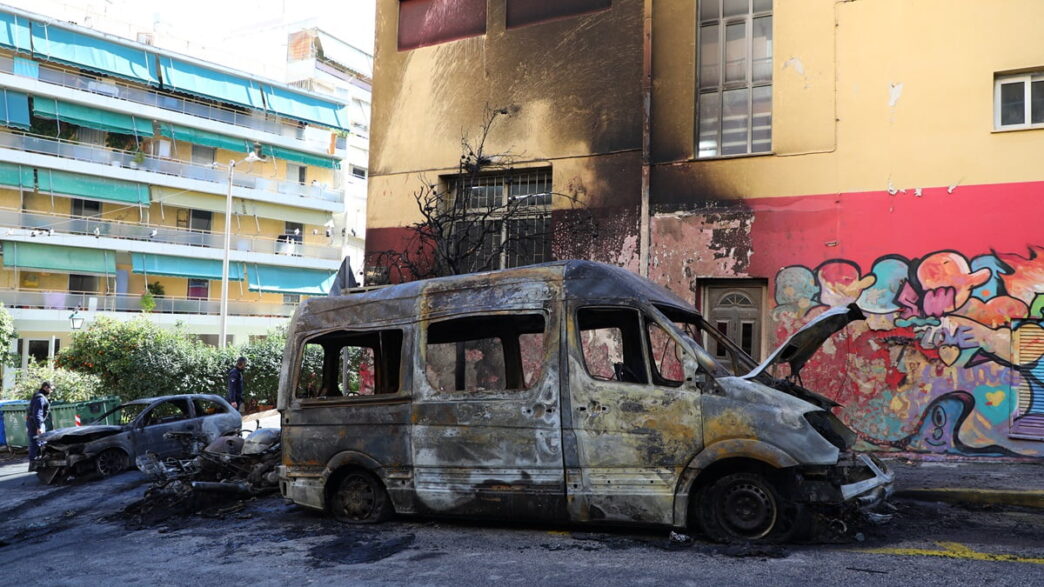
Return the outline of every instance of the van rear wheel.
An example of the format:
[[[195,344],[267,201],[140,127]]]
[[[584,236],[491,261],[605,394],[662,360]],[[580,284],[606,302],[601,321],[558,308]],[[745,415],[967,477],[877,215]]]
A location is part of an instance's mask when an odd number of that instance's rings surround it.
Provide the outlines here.
[[[387,494],[381,483],[372,475],[366,472],[358,470],[352,470],[343,476],[331,495],[329,509],[334,518],[341,522],[353,524],[370,524],[380,522],[388,518],[392,511],[391,504]]]
[[[698,506],[698,515],[701,528],[708,537],[719,542],[778,542],[792,538],[797,533],[801,515],[800,507],[783,497],[773,484],[760,473],[744,472],[724,476],[704,488],[700,495]]]

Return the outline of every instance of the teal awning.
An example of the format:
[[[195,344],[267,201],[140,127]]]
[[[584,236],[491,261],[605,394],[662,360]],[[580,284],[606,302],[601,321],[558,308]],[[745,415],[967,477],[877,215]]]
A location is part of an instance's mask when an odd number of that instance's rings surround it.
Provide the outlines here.
[[[16,164],[6,163],[0,162],[0,185],[9,186],[20,188],[33,189],[35,183],[33,167],[23,167]]]
[[[77,104],[33,96],[33,113],[40,118],[55,119],[81,126],[105,131],[151,137],[153,133],[151,121],[126,114],[111,112]]]
[[[267,156],[271,156],[293,162],[307,165],[337,169],[341,168],[338,160],[283,148],[279,147],[264,145],[262,148],[262,153]]]
[[[20,76],[35,79],[39,79],[39,64],[33,60],[16,56],[13,59],[13,74]]]
[[[282,88],[267,85],[263,86],[266,103],[269,110],[286,117],[340,129],[347,129],[348,120],[344,105],[328,101]]]
[[[158,84],[154,58],[144,49],[122,45],[115,42],[84,34],[44,23],[32,22],[31,27],[33,55],[43,58],[151,84]]]
[[[264,109],[264,103],[259,85],[251,79],[223,73],[166,56],[160,56],[159,60],[163,79],[163,84],[167,87],[188,93],[215,99],[253,108]]]
[[[40,191],[82,197],[92,199],[127,203],[146,206],[150,204],[150,198],[148,185],[111,179],[105,177],[84,175],[61,171],[44,169],[37,169],[38,188]]]
[[[25,94],[5,89],[0,89],[0,123],[5,126],[28,129],[30,124],[28,101],[28,96]]]
[[[161,135],[175,139],[199,145],[224,149],[240,153],[244,153],[252,150],[252,143],[244,139],[230,137],[211,132],[174,125],[162,124],[160,128]]]
[[[140,253],[132,253],[132,271],[136,273],[211,280],[222,280],[222,260],[203,259]],[[240,281],[244,279],[243,263],[229,262],[229,280]]]
[[[249,291],[273,293],[307,295],[327,295],[336,277],[336,272],[276,266],[261,265],[251,264],[248,270]]]
[[[0,13],[0,45],[11,49],[29,52],[31,51],[31,42],[30,21],[24,18],[16,15],[4,13]]]
[[[4,266],[60,272],[87,274],[114,274],[116,270],[114,251],[25,242],[3,241]]]

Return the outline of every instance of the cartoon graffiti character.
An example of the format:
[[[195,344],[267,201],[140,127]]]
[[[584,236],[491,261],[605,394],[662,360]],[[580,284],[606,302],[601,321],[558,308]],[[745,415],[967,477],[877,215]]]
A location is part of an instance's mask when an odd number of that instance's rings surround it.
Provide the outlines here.
[[[1028,256],[1024,257],[1016,253],[993,253],[1004,265],[1001,278],[1009,295],[1021,300],[1028,306],[1034,307],[1038,294],[1044,293],[1044,247],[1030,246]]]
[[[985,268],[973,271],[964,257],[956,252],[945,251],[935,253],[923,259],[917,268],[917,279],[923,291],[922,308],[925,315],[938,317],[956,310],[967,302],[973,289],[987,282],[991,274],[990,269]]]
[[[986,456],[1014,456],[1010,450],[996,445],[981,447],[966,446],[959,437],[961,426],[975,408],[975,398],[965,391],[953,391],[936,398],[923,414],[916,433],[897,442],[896,446],[902,449],[942,454],[979,455]]]
[[[800,266],[790,266],[782,269],[777,273],[775,281],[775,299],[777,307],[774,313],[778,316],[789,312],[799,318],[804,316],[808,309],[814,306],[819,289],[816,283],[814,274],[808,268]]]
[[[899,310],[898,298],[901,290],[907,282],[909,274],[909,264],[905,259],[894,257],[877,259],[870,272],[876,280],[861,293],[856,303],[862,309],[871,313],[884,314]]]
[[[876,278],[873,274],[861,277],[859,266],[851,261],[843,260],[831,260],[823,263],[817,270],[816,274],[820,287],[820,301],[829,306],[841,306],[855,302],[864,290],[876,283]]]

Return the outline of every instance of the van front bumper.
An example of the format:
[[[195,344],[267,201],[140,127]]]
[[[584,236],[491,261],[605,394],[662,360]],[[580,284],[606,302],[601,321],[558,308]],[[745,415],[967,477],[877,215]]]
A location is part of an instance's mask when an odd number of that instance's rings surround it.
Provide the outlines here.
[[[870,454],[857,454],[854,458],[873,474],[873,477],[841,485],[841,496],[844,502],[853,503],[861,508],[873,508],[888,499],[894,493],[894,473],[880,460]]]

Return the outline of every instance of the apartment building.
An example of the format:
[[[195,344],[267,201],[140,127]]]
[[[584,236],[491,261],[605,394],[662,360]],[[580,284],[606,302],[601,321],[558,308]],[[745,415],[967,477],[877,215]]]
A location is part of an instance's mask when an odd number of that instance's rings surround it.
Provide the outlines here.
[[[206,341],[218,344],[226,218],[230,223],[228,287],[228,331],[234,344],[285,322],[302,296],[325,295],[342,260],[345,206],[341,162],[348,152],[343,138],[352,132],[345,102],[150,46],[0,5],[0,242],[3,246],[0,298],[15,318],[21,362],[53,356],[69,340],[71,329],[102,316],[126,320],[146,309],[158,324],[180,324]]]
[[[1034,0],[993,1],[987,14],[980,3],[940,0],[852,2],[828,0],[572,0],[552,3],[529,0],[378,0],[367,247],[370,254],[406,246],[419,215],[412,195],[423,181],[445,183],[459,163],[461,131],[475,130],[487,105],[510,111],[488,136],[487,153],[513,153],[513,165],[489,180],[492,192],[511,198],[536,173],[549,184],[537,193],[564,194],[547,205],[553,225],[568,212],[566,201],[581,201],[599,220],[599,237],[579,242],[572,234],[550,231],[554,258],[580,257],[615,263],[647,275],[698,306],[709,320],[759,360],[797,328],[829,307],[857,303],[868,316],[826,346],[793,378],[843,404],[837,411],[869,446],[882,450],[942,457],[1044,457],[1044,240],[1038,227],[1044,215],[1044,173],[1036,155],[1044,150],[1044,52],[1035,27],[1044,17],[1044,4]]]

